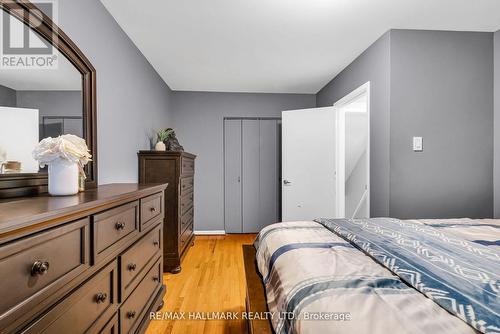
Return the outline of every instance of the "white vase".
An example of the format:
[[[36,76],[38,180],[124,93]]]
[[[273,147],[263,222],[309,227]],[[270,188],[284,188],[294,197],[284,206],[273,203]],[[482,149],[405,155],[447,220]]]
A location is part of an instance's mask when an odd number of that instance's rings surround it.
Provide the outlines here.
[[[50,163],[48,167],[48,190],[50,195],[56,196],[73,195],[78,193],[79,187],[78,183],[79,169],[77,163],[69,162],[65,160],[58,160]]]
[[[155,150],[158,151],[166,151],[166,146],[164,142],[163,142],[160,141],[155,144]]]

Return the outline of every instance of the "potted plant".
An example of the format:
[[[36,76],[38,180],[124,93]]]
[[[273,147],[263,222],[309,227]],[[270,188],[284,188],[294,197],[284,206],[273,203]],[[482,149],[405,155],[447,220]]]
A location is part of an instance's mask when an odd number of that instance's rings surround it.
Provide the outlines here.
[[[33,156],[42,168],[48,165],[48,189],[50,194],[55,196],[72,195],[78,193],[79,187],[79,174],[85,178],[84,167],[91,159],[91,155],[84,139],[74,135],[67,134],[55,138],[49,137],[42,140],[36,147],[33,152]]]
[[[155,145],[155,150],[158,151],[164,151],[166,150],[166,146],[164,142],[166,140],[167,140],[173,131],[173,129],[169,129],[164,129],[157,132],[157,142]]]

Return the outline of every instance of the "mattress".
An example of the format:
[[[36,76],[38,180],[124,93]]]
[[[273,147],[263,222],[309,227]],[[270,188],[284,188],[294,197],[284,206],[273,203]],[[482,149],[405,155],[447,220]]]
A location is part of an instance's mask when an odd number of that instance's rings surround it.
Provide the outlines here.
[[[315,221],[288,222],[270,225],[262,230],[255,241],[257,265],[265,285],[270,317],[275,333],[478,333],[500,333],[499,297],[500,256],[499,252],[500,226],[499,221],[462,219],[446,220],[401,220],[385,218],[341,220],[322,219]]]

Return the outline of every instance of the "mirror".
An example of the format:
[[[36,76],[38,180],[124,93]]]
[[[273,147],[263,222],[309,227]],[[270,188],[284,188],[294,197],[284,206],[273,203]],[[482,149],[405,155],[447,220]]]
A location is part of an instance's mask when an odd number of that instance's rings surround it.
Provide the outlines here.
[[[0,67],[0,173],[32,173],[43,172],[31,155],[36,144],[42,139],[48,137],[56,137],[63,134],[73,134],[84,138],[83,117],[82,78],[81,73],[55,48],[50,56],[57,60],[57,64],[27,67],[24,63],[11,64],[12,66],[5,65]],[[45,45],[46,41],[39,35],[21,21],[5,11],[2,14],[3,26],[9,26],[10,40],[10,45],[18,45],[23,38],[25,27],[29,30],[29,45]],[[15,61],[23,61],[22,57],[13,55]]]
[[[93,161],[86,166],[87,187],[95,187],[97,178],[95,136],[95,70],[87,59],[71,40],[55,25],[46,13],[50,13],[50,8],[40,9],[28,1],[1,0],[0,17],[0,170],[0,199],[46,192],[47,180],[46,169],[40,169],[37,162],[32,158],[32,151],[40,140],[47,137],[56,137],[63,134],[73,134],[85,139],[93,157]],[[44,6],[49,4],[41,3],[38,6]]]

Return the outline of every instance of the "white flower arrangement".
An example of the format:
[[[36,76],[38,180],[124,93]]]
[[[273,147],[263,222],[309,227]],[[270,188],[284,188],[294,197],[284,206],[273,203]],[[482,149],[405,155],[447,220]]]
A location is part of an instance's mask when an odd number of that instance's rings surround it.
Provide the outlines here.
[[[83,167],[90,161],[92,157],[84,139],[74,135],[66,134],[67,135],[62,135],[55,138],[49,137],[42,140],[35,148],[32,154],[34,159],[37,160],[42,168],[52,163],[64,162],[73,163],[77,163],[79,167],[80,173],[84,175],[83,171]]]

